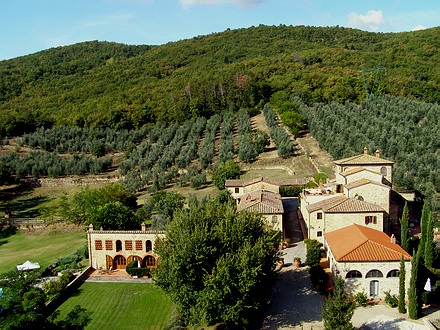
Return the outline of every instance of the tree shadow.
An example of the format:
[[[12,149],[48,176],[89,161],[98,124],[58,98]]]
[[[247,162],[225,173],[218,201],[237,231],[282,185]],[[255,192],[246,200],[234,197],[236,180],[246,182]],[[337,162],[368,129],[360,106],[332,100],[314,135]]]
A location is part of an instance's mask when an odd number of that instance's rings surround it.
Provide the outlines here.
[[[304,323],[317,322],[322,321],[322,309],[325,304],[323,296],[319,295],[313,288],[308,272],[306,268],[298,269],[290,268],[280,272],[280,278],[274,286],[270,297],[270,301],[265,310],[265,317],[261,329],[277,329],[285,327],[299,326]]]
[[[0,206],[0,211],[5,211],[6,209],[10,211],[13,218],[31,218],[38,217],[40,214],[39,210],[35,209],[38,206],[48,201],[50,199],[46,196],[40,196],[36,197],[32,197],[16,200],[12,202],[6,203]]]
[[[400,322],[405,321],[405,318],[399,318],[390,320],[382,321],[374,321],[365,323],[360,326],[359,329],[365,330],[382,329],[393,330],[397,330],[402,329],[401,326]]]
[[[6,226],[2,228],[0,226],[0,238],[4,239],[14,235],[17,232],[17,228],[13,226]]]
[[[27,194],[31,193],[34,189],[34,188],[31,184],[25,183],[20,183],[22,184],[13,185],[7,188],[3,189],[0,190],[0,200],[4,202],[6,202]]]

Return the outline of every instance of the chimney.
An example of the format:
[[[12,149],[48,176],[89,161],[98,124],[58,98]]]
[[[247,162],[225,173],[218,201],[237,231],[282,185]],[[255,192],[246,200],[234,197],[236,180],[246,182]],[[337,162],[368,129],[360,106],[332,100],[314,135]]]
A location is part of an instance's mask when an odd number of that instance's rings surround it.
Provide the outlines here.
[[[390,242],[394,244],[396,244],[396,238],[394,234],[392,234],[390,238]]]
[[[378,158],[380,158],[380,151],[378,148],[375,152],[375,156]]]
[[[368,153],[368,148],[366,147],[364,147],[364,150],[363,152],[366,156]]]
[[[93,231],[94,229],[93,224],[91,223],[88,228],[89,228],[89,231]]]
[[[146,230],[146,225],[147,224],[143,223],[141,225],[141,231],[145,232]]]

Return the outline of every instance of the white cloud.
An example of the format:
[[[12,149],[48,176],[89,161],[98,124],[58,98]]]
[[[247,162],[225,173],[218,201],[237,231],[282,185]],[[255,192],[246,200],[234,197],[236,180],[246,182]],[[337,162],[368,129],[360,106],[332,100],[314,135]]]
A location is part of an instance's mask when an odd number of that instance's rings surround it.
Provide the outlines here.
[[[426,27],[422,25],[418,25],[416,26],[411,30],[414,31],[422,30],[426,29]]]
[[[348,19],[349,17],[348,25],[351,27],[369,30],[372,31],[377,31],[380,25],[384,23],[383,12],[380,10],[369,10],[366,15],[359,14],[353,12],[349,14]]]
[[[241,7],[252,7],[260,4],[264,2],[266,0],[179,0],[180,4],[184,7],[189,7],[197,5],[213,5],[230,4],[237,5]]]

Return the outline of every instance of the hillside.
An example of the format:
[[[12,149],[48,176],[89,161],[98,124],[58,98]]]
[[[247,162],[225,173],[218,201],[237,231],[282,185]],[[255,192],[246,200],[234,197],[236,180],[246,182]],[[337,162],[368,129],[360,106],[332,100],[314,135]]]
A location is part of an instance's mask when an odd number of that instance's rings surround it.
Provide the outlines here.
[[[138,128],[149,122],[184,120],[197,116],[209,117],[226,109],[237,110],[242,107],[256,107],[269,100],[274,92],[282,90],[299,97],[307,104],[332,101],[342,102],[351,101],[358,103],[365,98],[365,88],[371,93],[399,96],[430,102],[440,102],[440,59],[437,46],[440,42],[440,28],[404,33],[373,33],[338,27],[327,28],[279,26],[259,26],[245,29],[231,30],[158,46],[134,46],[94,41],[50,49],[26,56],[0,62],[0,135],[8,136],[31,132],[41,126],[75,125],[89,127]]]

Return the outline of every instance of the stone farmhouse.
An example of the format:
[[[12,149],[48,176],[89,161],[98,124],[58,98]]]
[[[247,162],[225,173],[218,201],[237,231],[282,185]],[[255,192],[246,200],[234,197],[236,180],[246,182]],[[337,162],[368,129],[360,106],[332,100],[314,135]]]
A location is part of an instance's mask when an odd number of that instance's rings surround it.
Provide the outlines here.
[[[268,179],[261,177],[249,180],[226,180],[225,186],[237,203],[237,209],[239,212],[245,210],[260,213],[265,218],[268,225],[273,227],[276,230],[280,230],[285,238],[285,231],[283,225],[283,221],[284,209],[281,196],[279,193],[280,186],[286,186],[304,184],[308,182],[308,179]]]
[[[90,225],[87,233],[89,248],[89,258],[90,266],[98,270],[104,270],[125,269],[127,264],[134,260],[138,261],[141,267],[145,268],[156,268],[158,263],[158,255],[154,253],[155,242],[158,237],[164,237],[165,232],[161,231],[155,231],[147,230],[145,224],[141,224],[141,230],[127,230],[123,231],[103,230],[94,230],[93,225]]]
[[[331,271],[334,277],[339,276],[345,280],[345,287],[348,292],[352,294],[363,292],[370,298],[385,298],[385,291],[390,291],[391,294],[399,295],[399,273],[401,256],[404,257],[406,275],[411,273],[411,256],[396,243],[394,237],[391,238],[383,232],[364,226],[354,224],[349,226],[326,233],[324,237],[324,247],[327,252],[327,257]],[[405,287],[409,288],[410,275],[405,277]]]
[[[375,156],[369,155],[366,147],[363,154],[335,161],[336,168],[335,172],[336,180],[322,187],[311,189],[305,189],[300,196],[299,216],[304,222],[308,238],[315,239],[323,242],[325,233],[354,224],[363,225],[381,231],[389,232],[389,217],[393,162],[380,157],[380,153],[377,149]]]

